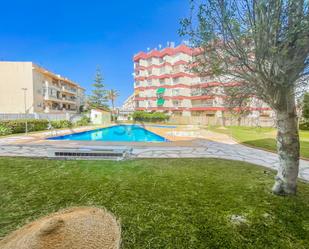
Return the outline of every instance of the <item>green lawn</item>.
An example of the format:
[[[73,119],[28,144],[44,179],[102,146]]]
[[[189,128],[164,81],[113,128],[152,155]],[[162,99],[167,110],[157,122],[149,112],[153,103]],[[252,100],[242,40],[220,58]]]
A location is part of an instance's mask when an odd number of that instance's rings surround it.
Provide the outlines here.
[[[216,132],[224,133],[230,135],[234,138],[241,143],[261,148],[269,150],[276,152],[276,129],[272,128],[267,128],[245,127],[234,126],[232,127],[210,127],[209,129]],[[305,158],[309,158],[309,131],[300,131],[300,145],[301,147],[300,152],[301,156]]]
[[[294,197],[280,197],[272,195],[269,191],[272,185],[274,173],[260,167],[241,162],[213,159],[162,159],[134,160],[118,162],[110,161],[68,161],[0,158],[0,237],[24,224],[46,214],[71,206],[90,206],[105,207],[118,217],[122,225],[123,248],[144,249],[148,248],[203,249],[212,248],[245,249],[286,248],[308,249],[309,241],[309,184],[300,183],[298,195]],[[241,215],[247,218],[247,223],[239,225],[233,224],[230,220],[231,215]]]

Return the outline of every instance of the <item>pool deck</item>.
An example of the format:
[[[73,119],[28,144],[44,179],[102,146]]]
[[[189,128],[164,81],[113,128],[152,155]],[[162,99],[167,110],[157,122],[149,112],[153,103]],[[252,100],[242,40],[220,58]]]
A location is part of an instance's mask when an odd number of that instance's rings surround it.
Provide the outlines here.
[[[17,135],[0,138],[0,156],[44,157],[48,156],[48,149],[53,148],[112,148],[127,147],[132,149],[132,158],[217,158],[243,161],[259,165],[276,170],[279,165],[278,156],[274,153],[249,147],[239,144],[227,135],[213,132],[194,126],[178,126],[175,128],[168,128],[149,126],[145,125],[146,129],[168,139],[170,142],[111,142],[89,141],[76,141],[46,140],[46,137],[57,136],[96,129],[104,127],[94,126],[41,132],[25,135]],[[300,160],[300,166],[299,177],[305,181],[309,181],[309,161],[305,160]]]

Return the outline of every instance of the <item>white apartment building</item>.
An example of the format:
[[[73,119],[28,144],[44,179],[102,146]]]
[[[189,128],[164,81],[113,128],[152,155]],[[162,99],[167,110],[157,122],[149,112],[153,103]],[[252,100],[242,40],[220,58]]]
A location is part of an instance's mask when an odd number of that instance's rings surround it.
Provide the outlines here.
[[[128,120],[133,113],[134,113],[135,107],[135,98],[134,94],[132,94],[126,99],[122,106],[123,107],[117,108],[117,117],[118,121],[123,121]]]
[[[131,109],[131,111],[135,109],[135,101],[134,94],[131,95],[127,98],[123,104],[121,109],[130,111]]]
[[[85,98],[85,89],[80,86],[76,83],[66,78],[49,71],[31,62],[0,62],[0,113],[25,113],[25,106],[28,113],[64,113],[68,112],[73,113],[78,113],[84,104]]]

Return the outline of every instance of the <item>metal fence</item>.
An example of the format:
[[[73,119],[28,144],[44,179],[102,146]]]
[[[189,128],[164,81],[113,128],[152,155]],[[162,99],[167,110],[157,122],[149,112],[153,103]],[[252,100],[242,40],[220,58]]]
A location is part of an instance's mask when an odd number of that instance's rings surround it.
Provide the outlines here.
[[[68,120],[74,122],[75,122],[81,119],[84,115],[80,114],[68,113],[62,113],[58,114],[50,113],[43,113],[23,114],[13,114],[9,113],[9,114],[4,113],[0,113],[0,121],[3,120],[10,120],[29,119],[46,119],[51,121],[56,120]]]

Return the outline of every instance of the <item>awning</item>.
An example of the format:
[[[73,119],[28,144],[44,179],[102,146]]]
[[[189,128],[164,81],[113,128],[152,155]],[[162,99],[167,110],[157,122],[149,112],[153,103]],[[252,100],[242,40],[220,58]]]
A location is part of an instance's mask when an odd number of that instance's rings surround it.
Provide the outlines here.
[[[157,105],[160,106],[162,106],[164,104],[165,100],[166,99],[160,98],[157,100]]]
[[[165,92],[165,88],[158,88],[156,93],[159,94],[163,94]]]

